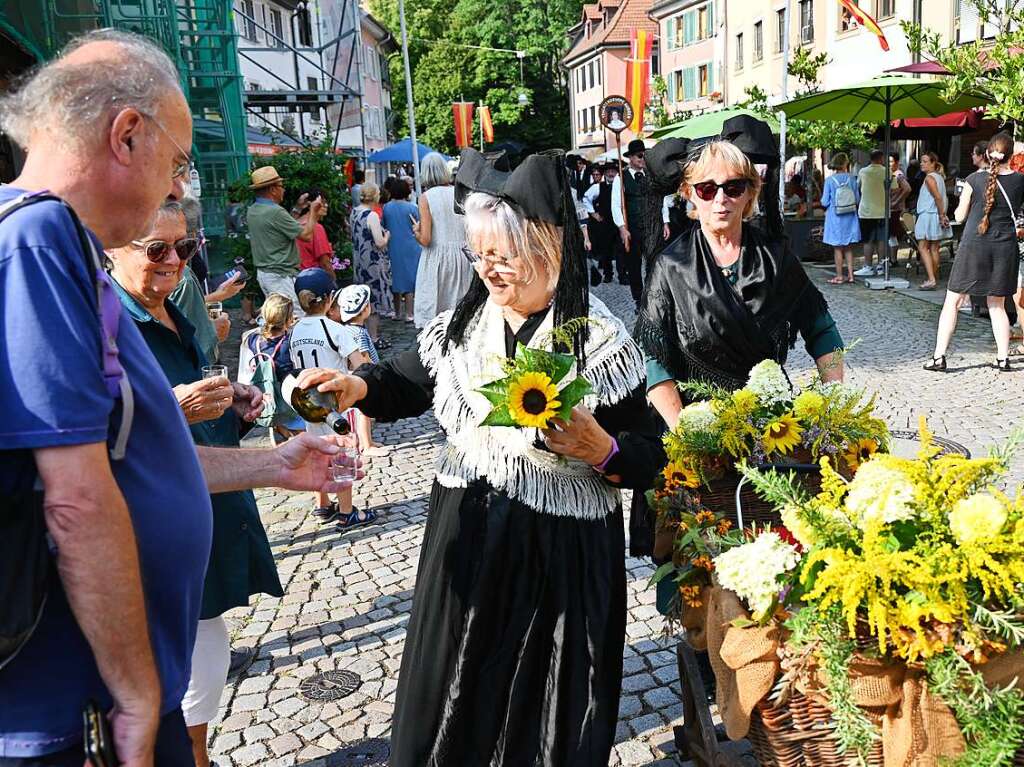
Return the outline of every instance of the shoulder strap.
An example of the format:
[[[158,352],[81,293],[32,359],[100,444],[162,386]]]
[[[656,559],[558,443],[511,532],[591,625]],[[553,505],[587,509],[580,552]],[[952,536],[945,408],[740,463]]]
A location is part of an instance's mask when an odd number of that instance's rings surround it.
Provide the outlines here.
[[[70,216],[82,249],[89,261],[96,289],[97,309],[102,335],[103,375],[108,392],[113,399],[120,399],[122,404],[120,423],[115,433],[114,443],[110,450],[111,460],[121,460],[124,456],[134,414],[134,404],[133,393],[126,373],[120,363],[116,340],[121,316],[121,305],[103,265],[103,259],[72,208],[62,199],[46,191],[24,194],[0,207],[0,222],[16,211],[33,203],[49,200],[59,202]]]
[[[320,321],[324,332],[324,334],[328,344],[334,352],[339,352],[339,349],[331,335],[324,319],[322,317]]]
[[[1016,211],[1015,211],[1007,193],[997,176],[996,182],[1009,209],[1012,217],[1016,215]]]

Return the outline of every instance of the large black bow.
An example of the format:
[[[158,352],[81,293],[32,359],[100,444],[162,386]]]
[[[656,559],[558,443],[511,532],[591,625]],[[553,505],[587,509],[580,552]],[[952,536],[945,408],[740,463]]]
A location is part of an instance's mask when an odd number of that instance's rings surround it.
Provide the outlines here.
[[[455,210],[463,214],[465,200],[472,192],[481,192],[504,199],[526,218],[563,226],[567,221],[566,200],[572,201],[564,192],[568,187],[567,171],[564,166],[564,153],[558,150],[530,155],[512,172],[498,170],[481,152],[468,148],[461,153],[459,168],[455,180]],[[568,212],[574,221],[575,210]]]

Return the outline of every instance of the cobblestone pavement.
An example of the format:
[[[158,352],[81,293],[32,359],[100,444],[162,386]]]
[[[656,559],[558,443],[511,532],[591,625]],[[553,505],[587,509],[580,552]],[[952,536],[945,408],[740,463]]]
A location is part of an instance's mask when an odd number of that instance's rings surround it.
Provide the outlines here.
[[[394,449],[387,457],[372,459],[355,501],[380,513],[377,525],[344,533],[320,526],[308,514],[310,495],[267,490],[257,494],[286,594],[282,599],[258,597],[248,609],[229,613],[234,645],[257,648],[254,665],[225,689],[220,717],[211,726],[212,755],[220,767],[259,765],[302,765],[385,764],[368,755],[388,737],[397,677],[426,515],[433,460],[443,436],[430,415],[376,428],[376,437]],[[1024,402],[1024,359],[1019,372],[999,374],[989,366],[995,354],[988,323],[964,317],[949,357],[951,373],[927,374],[920,368],[931,352],[938,308],[901,295],[872,293],[858,286],[824,287],[828,272],[810,269],[815,280],[823,286],[846,342],[860,341],[849,357],[849,380],[877,393],[877,408],[893,428],[916,428],[918,414],[926,415],[933,430],[965,444],[974,452],[1009,433]],[[653,569],[644,561],[627,557],[629,608],[620,717],[611,765],[678,765],[671,731],[682,715],[672,640],[661,637],[663,625],[646,582]],[[359,675],[359,688],[339,700],[314,704],[299,694],[302,681],[323,671],[346,670]],[[632,303],[626,288],[610,284],[595,291],[628,323],[633,323]],[[385,328],[398,349],[412,345],[412,328],[386,321]],[[805,352],[797,350],[787,367],[798,375],[812,368]],[[349,748],[361,743],[362,758]],[[1015,478],[1024,476],[1017,464]]]

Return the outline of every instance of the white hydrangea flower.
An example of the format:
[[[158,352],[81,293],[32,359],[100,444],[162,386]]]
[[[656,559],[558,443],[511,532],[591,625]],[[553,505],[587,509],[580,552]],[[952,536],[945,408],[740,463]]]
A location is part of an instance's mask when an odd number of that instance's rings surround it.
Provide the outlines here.
[[[713,432],[717,423],[717,416],[711,401],[699,401],[686,406],[680,413],[677,425],[687,431],[694,432]]]
[[[889,465],[882,460],[874,459],[861,465],[851,483],[845,502],[845,506],[849,516],[860,529],[864,529],[868,522],[878,520],[886,524],[911,519],[915,516],[914,501],[914,487],[910,479],[899,469]]]
[[[774,360],[764,360],[756,365],[751,371],[745,388],[757,396],[759,402],[766,406],[770,406],[790,400],[791,395],[789,383],[781,367]]]
[[[780,589],[779,578],[797,567],[801,557],[796,548],[783,540],[775,533],[768,531],[760,534],[751,542],[725,551],[713,560],[717,580],[723,587],[732,591],[747,602],[755,619],[761,617],[771,606]]]

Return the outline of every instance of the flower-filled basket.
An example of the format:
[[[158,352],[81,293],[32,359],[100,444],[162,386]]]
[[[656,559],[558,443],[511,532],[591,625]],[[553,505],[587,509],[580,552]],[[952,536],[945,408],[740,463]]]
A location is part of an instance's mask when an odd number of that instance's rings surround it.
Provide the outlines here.
[[[778,508],[785,525],[746,531],[738,545],[726,546],[710,563],[714,583],[705,593],[706,645],[717,676],[719,709],[730,738],[749,737],[761,765],[865,765],[913,767],[1004,767],[1024,763],[1024,693],[1018,685],[1024,675],[1024,494],[1006,495],[996,485],[1008,469],[1009,449],[976,459],[940,454],[922,425],[922,444],[917,459],[878,454],[863,464],[851,480],[835,470],[833,461],[823,458],[821,490],[813,495],[783,474],[740,467],[761,494]]]
[[[780,365],[767,359],[754,367],[744,388],[732,392],[705,384],[684,384],[680,386],[695,401],[683,408],[676,426],[663,438],[669,462],[646,497],[657,518],[654,558],[671,560],[657,570],[653,582],[673,582],[680,593],[668,594],[667,584],[659,584],[659,608],[671,618],[679,618],[690,603],[699,601],[695,594],[710,582],[707,570],[693,564],[718,554],[729,541],[718,540],[729,528],[748,523],[779,523],[777,507],[760,497],[736,470],[739,463],[778,467],[795,472],[797,480],[815,493],[819,487],[818,461],[826,456],[848,477],[872,454],[888,449],[889,435],[885,423],[873,414],[874,401],[862,391],[839,383],[824,383],[819,380],[794,390]],[[737,502],[742,510],[742,519],[737,512]]]

